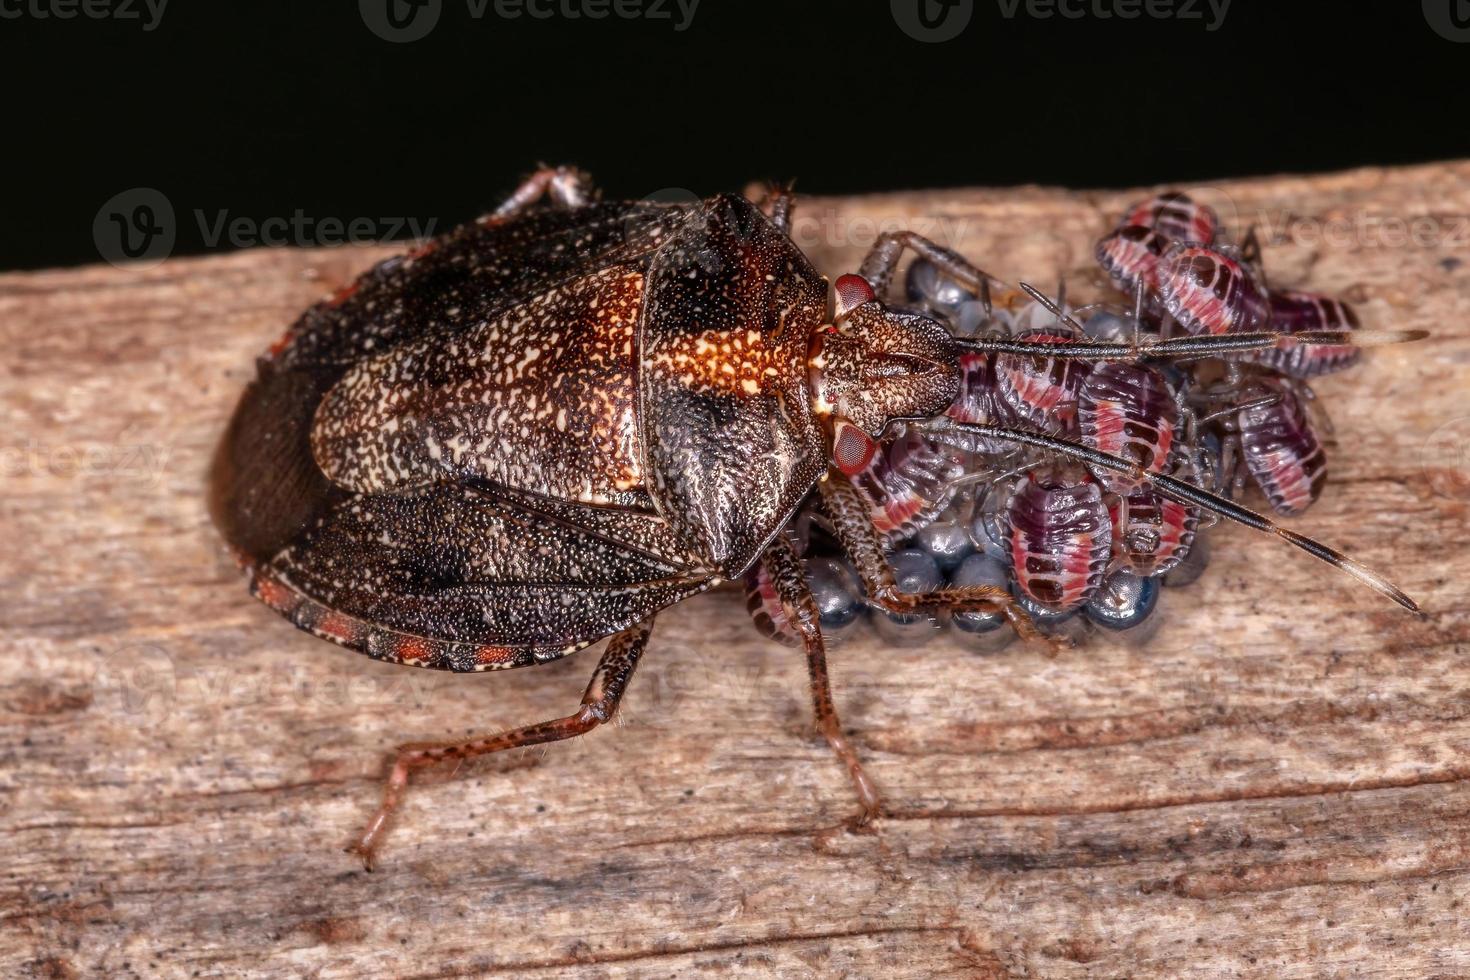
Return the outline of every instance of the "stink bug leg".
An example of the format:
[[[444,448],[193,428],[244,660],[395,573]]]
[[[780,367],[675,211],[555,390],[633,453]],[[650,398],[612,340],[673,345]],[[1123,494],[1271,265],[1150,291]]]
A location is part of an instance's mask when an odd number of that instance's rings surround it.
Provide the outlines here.
[[[871,249],[861,265],[859,275],[871,285],[876,295],[886,295],[904,249],[908,248],[934,265],[940,272],[962,284],[980,297],[987,313],[992,309],[990,289],[993,278],[958,254],[914,232],[884,232]]]
[[[862,767],[855,750],[843,733],[832,697],[826,661],[825,643],[820,630],[818,610],[801,568],[800,562],[788,539],[779,533],[763,553],[761,563],[783,605],[790,613],[788,626],[798,634],[806,650],[816,726],[848,771],[862,806],[859,823],[866,822],[879,814],[881,804],[877,789]]]
[[[1034,625],[1025,611],[1007,590],[989,584],[943,589],[926,593],[906,593],[900,590],[893,572],[884,556],[882,539],[872,524],[869,508],[846,476],[834,468],[819,485],[824,508],[831,518],[839,540],[853,562],[871,603],[887,611],[900,615],[941,608],[954,612],[1003,612],[1022,638],[1030,640],[1048,640]]]
[[[590,175],[573,167],[549,167],[543,165],[522,182],[513,193],[482,221],[504,221],[522,213],[544,197],[548,197],[558,206],[572,208],[584,206],[598,196]]]
[[[376,852],[391,817],[401,803],[412,770],[451,760],[462,760],[515,748],[558,741],[585,734],[613,717],[650,636],[652,619],[616,634],[609,640],[589,683],[579,708],[574,714],[488,736],[461,741],[409,743],[399,746],[385,789],[382,803],[358,839],[348,850],[360,856],[369,871],[375,866]]]
[[[794,204],[794,181],[778,182],[772,181],[767,185],[766,193],[761,205],[762,209],[775,227],[784,234],[790,235],[792,219],[791,215]]]

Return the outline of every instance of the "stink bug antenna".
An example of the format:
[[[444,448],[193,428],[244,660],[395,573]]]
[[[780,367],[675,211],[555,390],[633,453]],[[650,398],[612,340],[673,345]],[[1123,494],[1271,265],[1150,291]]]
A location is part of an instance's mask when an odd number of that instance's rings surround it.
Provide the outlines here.
[[[1191,505],[1278,538],[1341,570],[1410,611],[1419,611],[1417,602],[1382,575],[1331,547],[1282,526],[1248,508],[1179,479],[1150,471],[1128,460],[1074,443],[1029,431],[985,424],[962,423],[947,419],[938,419],[926,429],[936,439],[947,443],[946,433],[977,435],[1020,443],[1086,464],[1091,467],[1120,473],[1149,482],[1159,494],[1184,504]]]
[[[1063,279],[1059,284],[1059,301],[1053,301],[1028,283],[1024,282],[1019,283],[1021,289],[1034,300],[1039,303],[1060,322],[1075,329],[1081,334],[1083,327],[1064,310],[1065,283]]]
[[[1135,285],[1135,299],[1133,317],[1133,342],[1136,347],[1140,344],[1141,327],[1143,315],[1145,292],[1143,278],[1139,277]]]
[[[1261,332],[1187,335],[1144,343],[1137,328],[1131,343],[1092,343],[1085,341],[1062,343],[1013,340],[1002,338],[953,338],[963,351],[978,353],[1001,353],[1042,357],[1100,360],[1134,360],[1142,358],[1193,358],[1228,355],[1275,349],[1290,349],[1298,345],[1368,347],[1383,346],[1416,341],[1429,336],[1425,330],[1385,331],[1304,331],[1296,333]],[[1082,326],[1053,301],[1027,283],[1021,282],[1019,287],[1055,316],[1058,321],[1082,333]]]

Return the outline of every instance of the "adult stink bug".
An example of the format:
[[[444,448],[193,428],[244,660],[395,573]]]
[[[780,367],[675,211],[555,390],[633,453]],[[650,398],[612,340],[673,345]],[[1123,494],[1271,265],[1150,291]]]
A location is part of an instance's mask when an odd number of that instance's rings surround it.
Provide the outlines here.
[[[1145,345],[954,338],[932,320],[878,303],[907,247],[980,292],[985,275],[952,253],[910,233],[883,235],[857,275],[838,278],[830,316],[827,284],[788,237],[789,196],[777,193],[767,214],[742,198],[721,195],[699,203],[596,202],[579,173],[541,170],[497,212],[364,273],[354,284],[308,310],[260,362],[216,454],[211,476],[212,517],[250,575],[253,593],[305,630],[383,660],[462,672],[534,665],[611,637],[577,711],[562,718],[464,742],[406,744],[397,752],[381,806],[353,848],[369,863],[415,767],[580,735],[613,717],[661,609],[761,565],[781,620],[799,635],[807,655],[818,726],[852,776],[867,817],[879,811],[878,795],[838,723],[828,684],[818,611],[784,527],[813,485],[873,604],[893,611],[1016,612],[1009,591],[990,583],[912,594],[898,590],[867,502],[847,478],[846,428],[877,438],[894,419],[930,420],[934,439],[1005,439],[1150,484],[1156,492],[1273,534],[1335,565],[1412,610],[1411,598],[1358,563],[1219,496],[1124,459],[1031,430],[938,418],[959,392],[962,353],[1057,360],[1129,360],[1268,350],[1287,343],[1368,343],[1369,332],[1176,338]]]

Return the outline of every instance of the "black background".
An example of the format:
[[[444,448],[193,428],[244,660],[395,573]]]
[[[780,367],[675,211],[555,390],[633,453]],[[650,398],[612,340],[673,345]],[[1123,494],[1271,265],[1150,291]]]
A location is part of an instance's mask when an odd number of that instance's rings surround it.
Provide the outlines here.
[[[96,262],[92,223],[105,200],[132,187],[159,188],[178,212],[178,254],[206,249],[193,210],[247,217],[432,218],[442,228],[488,209],[538,160],[576,163],[593,172],[610,196],[640,197],[676,186],[704,194],[764,177],[797,177],[802,191],[832,193],[952,185],[1038,183],[1109,186],[1470,156],[1463,101],[1470,48],[1437,35],[1416,0],[1362,5],[1233,0],[1220,29],[1207,32],[1208,6],[1193,20],[1003,16],[999,0],[974,0],[973,20],[957,40],[922,44],[901,31],[886,0],[844,3],[701,0],[689,29],[678,32],[670,20],[469,17],[465,0],[446,0],[435,30],[415,43],[389,44],[368,30],[355,0],[311,0],[289,4],[172,0],[155,30],[145,33],[139,20],[0,19],[7,191],[1,268]],[[54,0],[2,0],[10,9]]]

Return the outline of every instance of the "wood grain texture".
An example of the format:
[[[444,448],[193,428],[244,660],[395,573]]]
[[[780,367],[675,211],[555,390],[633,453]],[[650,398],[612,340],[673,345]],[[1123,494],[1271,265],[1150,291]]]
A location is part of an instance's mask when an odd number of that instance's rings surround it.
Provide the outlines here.
[[[1470,403],[1470,162],[1430,167],[1223,183],[1202,191],[1233,222],[1263,224],[1274,283],[1347,294],[1371,326],[1430,329],[1429,342],[1374,353],[1360,369],[1318,384],[1338,426],[1327,494],[1296,526],[1395,576],[1428,610],[1417,620],[1305,557],[1236,529],[1216,534],[1214,564],[1194,588],[1166,593],[1166,627],[1141,651],[1099,643],[1053,660],[1022,646],[985,658],[944,643],[900,651],[860,637],[832,655],[839,708],[891,811],[865,834],[843,829],[855,804],[844,774],[811,731],[802,657],[757,638],[734,591],[705,595],[664,614],[617,725],[581,740],[420,780],[373,875],[340,850],[376,802],[387,749],[400,740],[479,732],[558,715],[576,704],[595,654],[505,675],[456,677],[374,662],[307,636],[250,599],[208,525],[201,486],[207,458],[257,354],[309,303],[394,249],[261,250],[124,271],[105,266],[0,277],[4,352],[0,580],[0,976],[461,975],[679,976],[737,971],[789,976],[1461,976],[1470,974],[1470,587]],[[1049,284],[1066,269],[1080,289],[1093,240],[1133,194],[1021,188],[803,200],[795,236],[827,273],[853,270],[877,227],[912,227],[960,250],[1000,277]]]

